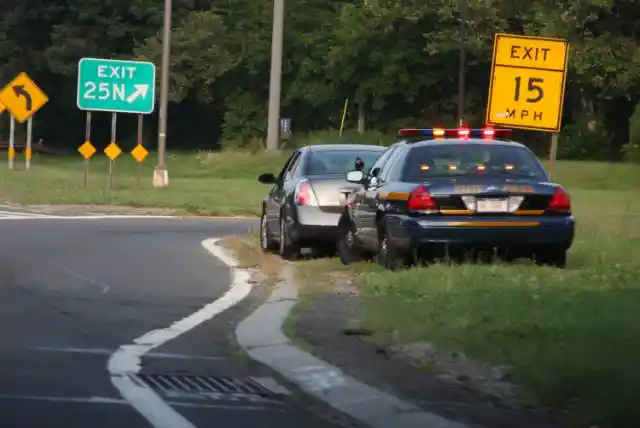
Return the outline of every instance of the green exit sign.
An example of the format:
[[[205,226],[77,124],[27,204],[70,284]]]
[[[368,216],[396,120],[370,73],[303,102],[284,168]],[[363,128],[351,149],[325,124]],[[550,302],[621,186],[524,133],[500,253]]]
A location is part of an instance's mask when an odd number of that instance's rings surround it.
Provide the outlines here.
[[[108,59],[82,58],[78,64],[78,74],[77,105],[80,110],[91,111],[102,111],[122,113],[149,114],[153,112],[155,104],[155,65],[149,62],[112,60]]]

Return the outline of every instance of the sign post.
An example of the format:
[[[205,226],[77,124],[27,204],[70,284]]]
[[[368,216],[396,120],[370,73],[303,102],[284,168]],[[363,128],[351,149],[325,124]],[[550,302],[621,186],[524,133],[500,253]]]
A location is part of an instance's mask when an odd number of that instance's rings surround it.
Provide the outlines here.
[[[561,128],[569,48],[568,41],[562,39],[503,34],[496,34],[494,44],[492,66],[486,115],[487,124],[528,130],[548,132],[552,132],[552,146],[550,156],[550,173],[554,176],[558,134]]]
[[[13,115],[10,115],[10,133],[9,137],[8,160],[8,165],[9,169],[13,169],[14,164],[15,152],[15,119]]]
[[[25,150],[25,167],[28,171],[30,167],[32,151],[31,146],[33,127],[32,122],[33,115],[45,105],[48,101],[48,97],[26,73],[22,72],[3,88],[0,94],[0,102],[3,107],[0,112],[6,108],[11,113],[10,132],[9,159],[9,169],[13,168],[15,153],[15,121],[22,123],[28,120]]]

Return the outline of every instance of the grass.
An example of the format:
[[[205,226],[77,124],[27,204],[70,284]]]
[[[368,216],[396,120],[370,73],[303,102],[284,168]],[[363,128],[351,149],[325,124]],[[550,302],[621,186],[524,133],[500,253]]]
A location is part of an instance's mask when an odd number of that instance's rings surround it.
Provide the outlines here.
[[[577,224],[576,238],[565,270],[538,267],[530,263],[482,265],[439,265],[391,273],[365,262],[345,268],[334,258],[298,262],[298,279],[304,286],[303,295],[311,299],[315,293],[331,292],[336,276],[350,275],[356,279],[364,303],[359,326],[375,331],[372,340],[385,345],[415,342],[434,342],[444,349],[461,351],[470,356],[493,364],[513,366],[515,379],[528,397],[545,406],[568,411],[569,421],[576,426],[635,427],[640,423],[640,410],[637,406],[640,376],[636,366],[640,356],[640,202],[636,183],[640,182],[639,166],[573,162],[559,162],[557,179],[567,187],[572,197]]]
[[[97,154],[90,162],[88,186],[84,189],[83,180],[84,163],[80,156],[68,158],[34,156],[31,169],[25,172],[21,157],[16,159],[16,169],[10,171],[6,166],[0,167],[0,199],[23,204],[81,204],[168,208],[190,213],[227,216],[234,215],[259,215],[261,200],[269,189],[256,181],[258,175],[264,172],[278,173],[286,159],[286,154],[277,154],[262,153],[258,154],[229,152],[221,153],[194,152],[167,155],[167,166],[169,173],[169,187],[158,189],[152,187],[152,173],[157,160],[150,155],[140,167],[127,153],[123,153],[113,164],[113,189],[108,190],[108,179],[109,161],[103,154]],[[136,187],[139,172],[141,177],[140,188]]]

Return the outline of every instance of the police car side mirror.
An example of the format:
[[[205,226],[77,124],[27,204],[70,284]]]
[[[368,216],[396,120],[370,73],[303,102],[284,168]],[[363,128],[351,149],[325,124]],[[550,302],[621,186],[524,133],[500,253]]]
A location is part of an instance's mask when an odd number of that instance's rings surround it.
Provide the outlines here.
[[[356,183],[361,184],[363,181],[365,176],[363,172],[361,171],[351,171],[346,174],[346,181],[353,183]]]

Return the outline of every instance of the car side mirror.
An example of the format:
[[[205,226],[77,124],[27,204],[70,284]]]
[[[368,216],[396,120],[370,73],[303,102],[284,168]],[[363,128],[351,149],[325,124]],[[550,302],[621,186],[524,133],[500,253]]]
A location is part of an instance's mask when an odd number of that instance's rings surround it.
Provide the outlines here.
[[[361,171],[352,171],[347,173],[346,177],[346,181],[353,183],[356,183],[361,184],[363,181],[365,176],[363,172]]]
[[[258,181],[263,184],[274,184],[278,181],[274,174],[270,173],[263,173],[265,174],[261,174],[258,178]]]

